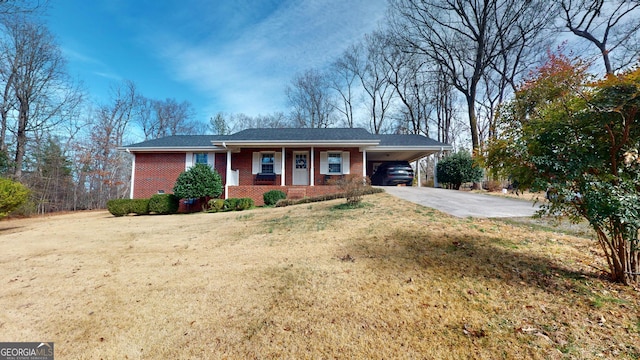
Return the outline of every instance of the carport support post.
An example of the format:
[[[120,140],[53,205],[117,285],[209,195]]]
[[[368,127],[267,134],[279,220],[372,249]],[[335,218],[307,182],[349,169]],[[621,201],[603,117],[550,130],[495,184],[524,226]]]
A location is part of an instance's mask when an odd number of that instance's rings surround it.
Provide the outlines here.
[[[421,187],[421,178],[420,161],[422,159],[418,159],[417,161],[416,159],[416,164],[417,182],[417,187]]]
[[[363,169],[362,170],[363,174],[363,178],[366,178],[367,176],[367,162],[366,149],[363,148],[362,150],[363,156],[363,166],[362,164]]]

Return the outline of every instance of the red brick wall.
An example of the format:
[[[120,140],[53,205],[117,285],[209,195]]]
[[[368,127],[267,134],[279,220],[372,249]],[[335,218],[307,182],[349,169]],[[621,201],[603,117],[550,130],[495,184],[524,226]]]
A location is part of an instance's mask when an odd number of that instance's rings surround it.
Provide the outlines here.
[[[162,190],[166,193],[171,193],[176,180],[180,173],[185,170],[185,165],[186,153],[135,153],[134,198],[148,198]],[[226,178],[226,153],[221,154],[215,154],[215,169],[222,176],[223,186]]]
[[[185,170],[185,153],[136,153],[135,163],[134,198],[148,198],[162,190],[166,193],[171,193],[178,175]],[[263,205],[263,193],[270,190],[281,190],[287,193],[287,187],[280,186],[281,177],[277,174],[275,185],[254,185],[254,177],[252,170],[253,153],[259,149],[245,149],[238,153],[232,154],[232,169],[239,170],[240,186],[230,186],[228,197],[238,198],[243,197],[251,197],[257,205]],[[314,187],[295,187],[305,189],[306,196],[310,197],[339,192],[335,186],[325,186],[325,175],[320,174],[320,151],[350,151],[350,174],[362,174],[362,153],[356,148],[314,148],[315,177]],[[285,180],[287,185],[291,184],[293,151],[310,151],[310,148],[288,149],[285,153]],[[215,158],[215,168],[221,176],[224,184],[226,177],[226,153],[216,153]],[[281,152],[282,148],[260,149],[259,150]]]
[[[176,180],[179,174],[185,170],[185,153],[135,153],[135,160],[134,189],[133,198],[148,198],[162,190],[166,193],[171,193]]]

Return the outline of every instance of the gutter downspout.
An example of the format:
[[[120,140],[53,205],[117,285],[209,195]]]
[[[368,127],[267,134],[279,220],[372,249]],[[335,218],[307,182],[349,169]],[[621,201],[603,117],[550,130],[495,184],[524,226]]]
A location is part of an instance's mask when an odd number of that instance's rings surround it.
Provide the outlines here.
[[[131,173],[130,188],[130,199],[134,199],[134,191],[135,173],[135,168],[136,164],[135,161],[136,157],[134,152],[133,154],[128,147],[125,151],[133,156],[132,163]]]

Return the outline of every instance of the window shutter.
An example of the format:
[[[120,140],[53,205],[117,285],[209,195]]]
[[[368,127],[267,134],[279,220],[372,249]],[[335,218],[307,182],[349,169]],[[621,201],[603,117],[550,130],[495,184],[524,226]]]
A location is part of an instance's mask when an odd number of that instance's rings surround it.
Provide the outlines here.
[[[215,153],[211,152],[209,152],[207,156],[207,161],[209,166],[213,169],[215,169]]]
[[[185,164],[185,170],[187,170],[193,166],[194,157],[192,152],[188,152],[186,153]]]
[[[328,152],[320,152],[320,174],[328,174]]]
[[[342,173],[345,174],[350,174],[350,152],[346,151],[344,152],[342,152]]]
[[[274,173],[277,174],[281,174],[282,172],[282,152],[275,152],[274,161]]]
[[[253,153],[252,170],[252,174],[255,174],[260,173],[261,169],[261,153],[259,152],[255,152]]]

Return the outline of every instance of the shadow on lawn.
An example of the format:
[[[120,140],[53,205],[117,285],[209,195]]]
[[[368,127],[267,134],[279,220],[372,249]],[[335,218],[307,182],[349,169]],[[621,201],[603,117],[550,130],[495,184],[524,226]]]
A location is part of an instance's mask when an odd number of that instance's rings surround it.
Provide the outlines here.
[[[537,287],[551,293],[563,293],[569,291],[578,291],[575,280],[579,280],[600,278],[598,273],[569,268],[553,258],[524,253],[516,250],[527,245],[518,245],[505,240],[489,236],[469,236],[450,234],[443,238],[431,238],[429,234],[399,230],[392,233],[380,242],[370,239],[360,239],[354,242],[352,254],[355,258],[362,257],[386,262],[395,267],[413,267],[416,263],[427,272],[444,279],[472,278],[485,279],[497,279],[503,281],[505,285]]]
[[[0,233],[7,232],[12,232],[14,230],[20,229],[23,227],[21,226],[14,226],[12,227],[0,228]]]

